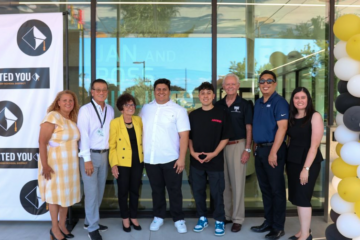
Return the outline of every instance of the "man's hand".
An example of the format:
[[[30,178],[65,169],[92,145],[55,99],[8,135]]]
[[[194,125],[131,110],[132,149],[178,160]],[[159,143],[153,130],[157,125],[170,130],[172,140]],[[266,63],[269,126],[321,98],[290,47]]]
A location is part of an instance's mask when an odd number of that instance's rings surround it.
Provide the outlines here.
[[[277,166],[277,154],[273,154],[270,152],[268,159],[269,165],[274,168]]]
[[[118,178],[119,174],[118,170],[118,166],[114,165],[116,166],[113,166],[111,170],[112,172],[112,174],[115,178],[116,180]]]
[[[183,160],[178,159],[175,163],[173,168],[176,169],[176,173],[179,174],[184,170],[185,164],[185,159]]]
[[[213,158],[217,156],[218,155],[213,152],[209,152],[211,153],[202,153],[207,156],[206,157],[206,158],[203,159],[203,162],[210,162]]]
[[[42,174],[45,178],[46,180],[50,180],[51,178],[51,173],[54,173],[53,169],[48,165],[44,166],[43,165]]]
[[[193,152],[192,154],[191,152],[191,155],[193,158],[201,163],[203,163],[203,160],[199,158],[201,157],[198,157],[204,153]]]
[[[89,162],[85,162],[85,173],[89,176],[91,176],[94,171],[94,169],[92,161],[87,161]]]
[[[250,153],[244,150],[241,157],[241,162],[242,164],[246,164],[250,157]]]

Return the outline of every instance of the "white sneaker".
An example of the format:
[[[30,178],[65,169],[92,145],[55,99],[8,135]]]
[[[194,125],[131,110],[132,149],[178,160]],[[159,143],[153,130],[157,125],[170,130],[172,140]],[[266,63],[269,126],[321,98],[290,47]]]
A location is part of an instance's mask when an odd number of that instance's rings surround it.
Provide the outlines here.
[[[154,218],[150,226],[150,231],[158,231],[163,224],[164,220],[162,218],[154,217]]]
[[[187,232],[187,228],[185,224],[185,221],[183,220],[179,220],[174,223],[174,224],[177,229],[178,233],[185,233]]]

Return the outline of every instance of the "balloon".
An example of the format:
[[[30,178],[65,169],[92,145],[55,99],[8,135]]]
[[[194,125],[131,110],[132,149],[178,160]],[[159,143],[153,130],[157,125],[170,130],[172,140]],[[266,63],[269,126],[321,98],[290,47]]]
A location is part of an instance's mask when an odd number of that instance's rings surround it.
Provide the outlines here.
[[[336,37],[344,41],[348,41],[353,35],[358,34],[360,33],[360,18],[353,14],[347,14],[340,17],[336,20],[334,25],[333,28],[334,33]]]
[[[337,192],[338,185],[339,183],[342,179],[335,176],[332,178],[332,185]]]
[[[357,166],[350,165],[343,161],[343,159],[339,158],[338,158],[334,160],[331,165],[331,169],[334,175],[339,178],[342,179],[349,177],[356,177],[357,175]],[[336,187],[335,189],[337,189]],[[360,146],[360,143],[359,144]]]
[[[354,141],[358,141],[359,137],[359,134],[350,130],[344,125],[341,125],[337,127],[334,132],[335,140],[340,143],[343,144],[347,143],[348,142]]]
[[[338,230],[335,223],[330,225],[326,228],[325,234],[326,240],[352,240],[349,238],[347,238],[342,235],[341,234]]]
[[[330,201],[330,205],[333,210],[337,213],[339,214],[346,213],[353,213],[354,211],[354,203],[348,202],[342,199],[338,193],[336,193],[331,197]]]
[[[360,132],[360,106],[353,106],[346,110],[343,116],[343,121],[345,126],[350,130],[356,132]]]
[[[353,240],[360,240],[360,236],[358,237],[351,239]]]
[[[351,77],[348,82],[346,88],[347,86],[347,90],[352,96],[356,97],[360,97],[360,75],[356,75],[352,77]]]
[[[340,157],[340,151],[343,145],[344,144],[338,143],[336,146],[336,152],[339,157]]]
[[[360,98],[355,97],[353,96],[349,93],[343,93],[338,96],[335,101],[335,106],[338,111],[339,112],[343,114],[344,114],[347,109],[354,106],[360,106]]]
[[[339,59],[345,57],[349,57],[348,53],[347,55],[346,46],[347,42],[343,41],[339,41],[334,47],[334,55],[336,59]]]
[[[360,166],[358,166],[357,171],[357,175],[359,179],[360,177]]]
[[[360,59],[360,34],[355,34],[357,35],[353,35],[348,41],[346,45],[346,51],[350,57],[354,59],[359,61]]]
[[[337,113],[336,117],[336,121],[337,125],[341,125],[344,124],[343,119],[343,114],[339,113]]]
[[[360,73],[360,64],[358,61],[354,60],[349,57],[344,57],[340,59],[335,63],[334,70],[335,75],[340,79],[347,81],[352,77]]]
[[[345,143],[341,149],[340,154],[342,160],[348,164],[353,165],[360,165],[360,143],[356,141],[352,141],[354,142],[349,142]],[[358,166],[353,166],[356,167]]]
[[[337,220],[336,225],[339,232],[344,236],[350,238],[354,238],[360,236],[360,219],[353,213],[343,213],[345,214],[341,214]]]
[[[338,83],[337,88],[339,93],[347,93],[348,91],[347,87],[348,81],[344,81],[340,80]],[[357,76],[356,74],[355,76]]]
[[[354,205],[354,209],[356,214],[360,219],[360,201],[356,202]]]
[[[338,193],[343,200],[354,203],[355,202],[360,201],[360,179],[359,179],[356,177],[349,177],[341,180],[338,186]],[[359,226],[359,231],[360,229],[360,224]],[[359,235],[356,236],[360,236],[360,233]]]
[[[333,222],[336,223],[337,218],[341,215],[335,212],[335,211],[331,209],[330,213],[330,217]]]

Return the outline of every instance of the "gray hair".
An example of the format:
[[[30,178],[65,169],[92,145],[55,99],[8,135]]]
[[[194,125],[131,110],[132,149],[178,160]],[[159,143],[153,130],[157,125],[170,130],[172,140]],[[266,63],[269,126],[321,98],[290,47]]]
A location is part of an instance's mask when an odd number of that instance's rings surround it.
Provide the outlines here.
[[[226,78],[230,77],[234,77],[239,85],[240,83],[239,77],[235,74],[233,73],[228,73],[224,78],[222,84],[224,86]]]

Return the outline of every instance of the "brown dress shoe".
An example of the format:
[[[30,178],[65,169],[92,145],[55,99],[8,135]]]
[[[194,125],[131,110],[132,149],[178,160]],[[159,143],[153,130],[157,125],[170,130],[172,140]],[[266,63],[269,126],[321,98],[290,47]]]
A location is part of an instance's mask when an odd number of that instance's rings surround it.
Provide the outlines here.
[[[231,232],[239,232],[241,229],[242,225],[237,223],[233,223],[231,230]]]

